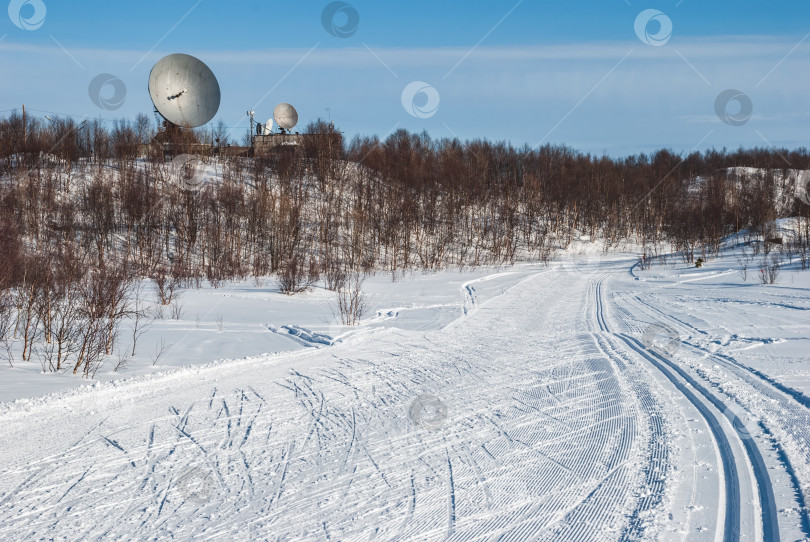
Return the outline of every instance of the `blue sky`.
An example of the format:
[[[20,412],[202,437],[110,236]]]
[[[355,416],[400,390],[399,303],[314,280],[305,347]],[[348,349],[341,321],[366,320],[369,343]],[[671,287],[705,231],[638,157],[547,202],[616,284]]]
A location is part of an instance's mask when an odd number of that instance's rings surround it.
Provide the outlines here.
[[[183,52],[200,57],[216,72],[222,88],[222,105],[218,115],[240,139],[247,125],[246,109],[255,109],[260,120],[269,117],[276,102],[289,101],[297,106],[303,123],[329,115],[345,133],[385,136],[394,129],[427,130],[432,136],[507,140],[515,145],[564,144],[591,153],[617,156],[667,147],[683,153],[695,149],[747,146],[807,146],[810,105],[810,8],[805,0],[771,2],[746,0],[730,2],[608,0],[594,1],[350,1],[332,19],[338,28],[358,20],[345,37],[335,37],[323,26],[322,15],[330,1],[302,2],[183,0],[153,2],[13,0],[9,10],[22,18],[0,17],[0,111],[26,105],[37,115],[44,111],[111,120],[153,111],[145,86],[151,66],[165,54]],[[111,73],[126,85],[126,96],[119,109],[98,107],[87,93],[90,82],[100,73]],[[716,98],[731,88],[744,97],[729,102],[722,122]],[[636,18],[649,9],[645,24],[637,34]]]

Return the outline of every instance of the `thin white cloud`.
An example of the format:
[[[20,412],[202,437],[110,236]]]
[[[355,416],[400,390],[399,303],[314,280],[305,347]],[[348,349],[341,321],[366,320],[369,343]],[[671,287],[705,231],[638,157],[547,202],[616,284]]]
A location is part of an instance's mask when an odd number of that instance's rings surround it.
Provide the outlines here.
[[[733,36],[717,38],[677,38],[664,47],[649,47],[637,41],[507,47],[480,47],[445,81],[442,77],[467,51],[461,48],[374,48],[325,49],[318,47],[279,85],[279,81],[302,57],[308,49],[232,51],[194,50],[184,51],[204,59],[218,75],[224,96],[219,116],[230,126],[247,123],[243,113],[273,88],[258,116],[269,116],[273,103],[294,100],[302,115],[302,124],[324,115],[330,106],[333,118],[347,133],[382,134],[397,123],[416,132],[427,128],[434,136],[486,137],[534,144],[553,126],[630,50],[634,52],[554,131],[554,142],[588,145],[586,150],[612,149],[621,142],[623,149],[650,146],[676,146],[685,141],[692,145],[706,133],[692,133],[701,124],[720,122],[714,114],[714,100],[720,92],[731,87],[750,94],[756,112],[746,127],[732,132],[721,129],[707,145],[724,145],[723,136],[745,137],[750,126],[750,145],[760,144],[755,128],[793,142],[802,139],[810,104],[809,42],[802,45],[757,88],[757,83],[794,47],[799,38],[751,36]],[[110,118],[125,117],[153,110],[146,89],[146,77],[153,62],[169,51],[155,51],[131,74],[128,69],[144,55],[140,50],[67,49],[87,68],[82,72],[59,47],[2,42],[0,46],[0,111],[24,103],[42,110]],[[412,80],[432,82],[441,94],[440,111],[430,122],[413,119],[401,108],[401,90]],[[122,77],[129,90],[124,108],[113,112],[97,110],[88,98],[88,84],[94,75],[104,72]]]
[[[689,59],[746,59],[782,56],[797,43],[793,38],[766,36],[723,36],[707,38],[690,37],[671,41],[666,47],[649,47],[637,41],[620,41],[500,47],[479,47],[470,58],[487,61],[578,60],[595,60],[619,58],[632,48],[635,58],[670,58],[676,49]],[[309,48],[292,49],[218,50],[205,50],[187,51],[215,62],[242,65],[286,65],[299,59]],[[416,48],[376,47],[372,45],[375,53],[389,63],[407,65],[417,63],[426,66],[443,66],[456,61],[469,51],[465,47]],[[319,48],[310,55],[309,64],[370,66],[380,62],[364,47],[335,49]],[[123,62],[144,56],[142,50],[118,49],[68,48],[76,57]],[[9,42],[7,40],[0,45],[0,51],[10,53],[57,54],[63,53],[58,47]],[[792,58],[810,58],[810,44],[797,48]],[[155,60],[176,50],[151,53]]]

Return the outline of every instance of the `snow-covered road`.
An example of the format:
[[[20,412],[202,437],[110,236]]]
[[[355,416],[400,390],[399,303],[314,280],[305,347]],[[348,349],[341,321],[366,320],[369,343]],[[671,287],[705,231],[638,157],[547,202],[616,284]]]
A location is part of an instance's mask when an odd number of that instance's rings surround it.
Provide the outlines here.
[[[0,540],[188,539],[279,540],[778,540],[809,536],[802,488],[807,488],[808,404],[804,393],[740,362],[731,351],[712,349],[711,331],[677,313],[630,276],[627,261],[613,267],[541,270],[484,302],[475,298],[474,284],[463,285],[463,316],[441,330],[374,329],[329,347],[230,362],[68,392],[40,402],[4,405],[0,434]],[[716,366],[722,367],[727,379],[717,384]],[[676,294],[695,286],[679,283]]]

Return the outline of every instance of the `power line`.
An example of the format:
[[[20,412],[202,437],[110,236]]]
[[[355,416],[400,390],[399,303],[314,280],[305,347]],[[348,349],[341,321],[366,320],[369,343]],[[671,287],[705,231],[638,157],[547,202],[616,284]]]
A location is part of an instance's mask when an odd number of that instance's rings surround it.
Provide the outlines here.
[[[114,123],[125,119],[112,119],[98,118],[76,115],[48,110],[45,110],[31,107],[27,107],[28,110],[57,116],[85,120],[97,120],[103,122]],[[224,129],[236,129],[247,128],[243,125],[241,126],[225,126]],[[20,109],[16,108],[14,109],[0,110],[0,114],[17,111]],[[217,124],[211,123],[210,129],[214,129],[217,128]]]
[[[66,117],[85,120],[97,120],[103,122],[116,122],[116,120],[110,119],[99,118],[95,118],[84,116],[75,115],[64,113],[34,108],[29,108],[29,110],[47,114],[54,115],[62,117]]]

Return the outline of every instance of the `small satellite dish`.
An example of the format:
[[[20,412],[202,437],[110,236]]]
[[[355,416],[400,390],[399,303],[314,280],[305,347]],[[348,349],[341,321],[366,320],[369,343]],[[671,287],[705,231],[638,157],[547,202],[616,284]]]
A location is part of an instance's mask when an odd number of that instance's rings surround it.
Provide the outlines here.
[[[211,121],[219,109],[221,98],[220,88],[216,78],[210,68],[197,58],[184,54],[171,54],[157,62],[150,73],[149,82],[149,93],[157,111],[168,121],[179,126],[192,128],[201,126]]]
[[[272,133],[274,123],[274,119],[270,117],[264,126],[265,130],[265,135],[271,135]]]
[[[273,118],[274,116],[275,121],[282,130],[291,130],[298,124],[298,114],[294,107],[288,103],[281,103],[275,108]]]

